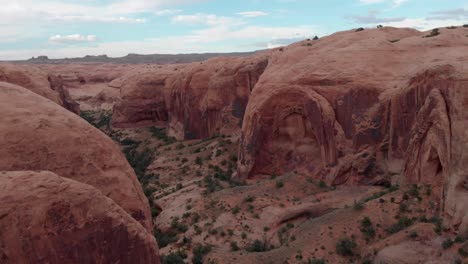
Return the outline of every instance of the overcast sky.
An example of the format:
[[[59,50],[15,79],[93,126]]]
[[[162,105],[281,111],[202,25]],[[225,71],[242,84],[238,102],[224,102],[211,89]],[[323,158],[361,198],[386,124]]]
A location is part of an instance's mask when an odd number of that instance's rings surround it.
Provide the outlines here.
[[[275,47],[318,35],[323,36],[337,31],[360,27],[374,27],[379,24],[400,27],[411,27],[421,30],[427,30],[437,27],[468,24],[468,0],[0,0],[0,60],[27,59],[33,56],[46,55],[52,58],[59,58],[106,54],[114,57],[134,53],[140,54],[249,51]]]

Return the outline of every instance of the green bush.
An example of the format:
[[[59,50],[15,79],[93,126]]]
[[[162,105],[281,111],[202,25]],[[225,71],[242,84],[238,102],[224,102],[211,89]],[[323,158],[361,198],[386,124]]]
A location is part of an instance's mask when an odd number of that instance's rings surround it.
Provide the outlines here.
[[[180,251],[170,253],[166,256],[162,255],[161,258],[161,263],[164,264],[185,264],[184,258],[185,259],[187,258],[187,254],[183,251],[178,250]]]
[[[231,251],[239,251],[240,249],[238,245],[237,246],[237,242],[233,241],[234,242],[230,242],[230,245]]]
[[[452,239],[450,238],[448,238],[442,242],[442,247],[445,249],[447,249],[453,246],[454,243]]]
[[[405,217],[401,217],[398,222],[389,227],[387,231],[392,234],[396,233],[412,225],[413,224],[413,220],[409,219],[408,217],[404,216]]]
[[[280,180],[276,181],[276,188],[279,188],[277,189],[282,188],[284,187],[284,182]]]
[[[440,35],[440,33],[439,29],[435,28],[437,29],[433,29],[429,35],[424,36],[425,38],[434,37]]]
[[[318,259],[312,258],[314,259],[309,259],[307,263],[308,264],[324,264],[327,262],[323,259]]]
[[[163,248],[170,244],[174,243],[178,240],[177,233],[171,230],[171,231],[165,233],[158,229],[157,229],[155,233],[155,235],[159,248]]]
[[[266,242],[265,241],[263,242],[257,239],[254,242],[247,246],[246,250],[249,252],[265,252],[269,250],[269,248]]]
[[[192,252],[193,252],[193,256],[192,261],[193,264],[203,264],[203,260],[204,256],[208,254],[211,250],[211,246],[207,245],[202,245],[198,244],[200,245],[195,246]]]
[[[363,209],[364,208],[364,204],[361,202],[356,202],[355,200],[353,207],[353,209],[358,211]]]
[[[336,245],[336,253],[342,256],[353,256],[354,254],[354,250],[357,246],[354,240],[346,237],[345,238],[341,238]]]
[[[372,223],[369,217],[364,217],[361,221],[361,231],[367,239],[370,239],[375,237],[375,231]]]

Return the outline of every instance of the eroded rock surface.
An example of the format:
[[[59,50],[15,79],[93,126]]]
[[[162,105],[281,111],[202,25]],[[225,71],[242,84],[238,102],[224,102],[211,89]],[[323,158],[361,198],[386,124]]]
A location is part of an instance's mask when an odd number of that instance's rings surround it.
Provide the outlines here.
[[[80,111],[79,104],[74,101],[70,96],[67,90],[63,86],[63,82],[61,78],[55,75],[31,66],[24,66],[8,64],[0,64],[0,82],[6,82],[18,85],[28,89],[35,93],[40,95],[58,104],[75,113],[79,114]]]
[[[133,170],[125,159],[118,146],[108,137],[103,133],[90,125],[86,121],[44,98],[33,93],[22,87],[6,83],[0,83],[0,110],[2,114],[0,118],[0,169],[6,171],[45,170],[56,173],[61,176],[94,186],[106,196],[113,200],[146,228],[151,231],[151,216],[148,202],[137,179]]]
[[[227,57],[211,59],[205,62],[173,66],[165,66],[150,72],[142,74],[138,73],[128,78],[127,82],[122,85],[122,101],[116,105],[114,111],[113,123],[118,126],[125,127],[139,125],[149,125],[168,126],[169,134],[179,139],[197,139],[210,137],[217,134],[234,134],[238,133],[242,123],[245,110],[250,94],[259,78],[268,64],[267,54],[260,54],[249,57],[241,57],[235,58]]]
[[[243,124],[238,166],[238,178],[242,180],[263,175],[281,174],[293,171],[310,174],[331,184],[357,184],[410,183],[431,184],[441,199],[440,205],[450,217],[451,227],[464,230],[468,228],[466,204],[454,201],[468,201],[466,166],[460,164],[467,159],[460,149],[466,148],[466,126],[468,119],[464,110],[468,104],[466,64],[468,60],[466,29],[441,29],[439,37],[425,38],[426,33],[407,29],[383,28],[358,32],[350,31],[337,33],[317,41],[304,41],[276,51],[272,55],[269,66],[261,77],[250,98]]]
[[[113,201],[92,186],[61,177],[51,172],[0,172],[0,231],[0,262],[5,264],[12,263],[139,263],[159,263],[158,249],[154,237],[150,233]]]

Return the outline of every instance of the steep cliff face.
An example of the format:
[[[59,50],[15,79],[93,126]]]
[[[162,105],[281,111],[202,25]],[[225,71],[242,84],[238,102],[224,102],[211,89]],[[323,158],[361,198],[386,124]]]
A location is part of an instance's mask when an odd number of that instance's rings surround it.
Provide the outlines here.
[[[136,177],[134,172],[116,144],[103,133],[90,125],[82,119],[50,101],[19,86],[6,83],[0,83],[0,131],[0,170],[8,171],[45,170],[53,172],[63,177],[69,178],[79,182],[88,184],[98,189],[106,196],[113,200],[146,228],[152,230],[150,209],[148,202]]]
[[[89,185],[64,178],[50,172],[37,172],[24,171],[20,172],[0,172],[0,216],[0,263],[136,263],[159,263],[158,250],[155,239],[150,233],[113,201],[104,196],[100,191]]]
[[[166,101],[166,85],[167,79],[180,73],[184,65],[171,66],[162,66],[144,73],[131,73],[126,76],[114,81],[113,83],[121,83],[120,92],[120,101],[114,107],[112,119],[112,124],[116,127],[128,127],[151,126],[166,127],[169,122],[169,114]]]
[[[212,59],[205,62],[182,65],[162,66],[158,69],[143,74],[135,73],[122,81],[121,100],[114,108],[113,124],[118,127],[141,126],[155,125],[168,127],[170,135],[180,139],[191,139],[211,137],[216,134],[233,134],[238,133],[241,126],[245,110],[251,91],[268,64],[267,55],[263,54],[250,57],[229,57]]]
[[[357,32],[352,31],[338,33],[317,41],[305,41],[273,52],[269,66],[261,77],[250,98],[244,120],[240,145],[237,177],[241,180],[261,177],[265,175],[293,172],[308,174],[332,184],[361,184],[408,183],[431,184],[440,197],[440,207],[449,217],[453,227],[467,230],[466,204],[454,201],[467,198],[466,180],[468,176],[459,159],[464,159],[459,146],[467,143],[461,127],[466,127],[467,121],[463,110],[466,105],[466,66],[468,59],[468,48],[466,44],[466,29],[442,29],[440,36],[425,39],[424,33],[412,30],[385,28]],[[459,126],[454,130],[454,117]]]
[[[0,82],[7,82],[21,86],[54,102],[75,113],[79,114],[80,111],[79,104],[72,100],[67,90],[63,88],[63,83],[60,77],[34,67],[30,66],[25,67],[23,66],[8,64],[2,64],[0,67]]]
[[[265,54],[251,57],[227,58],[216,58],[200,64],[193,64],[189,66],[180,74],[168,80],[166,100],[170,116],[169,133],[179,139],[189,139],[204,138],[219,134],[232,134],[237,132],[241,126],[245,110],[250,94],[258,79],[265,69],[268,62]]]

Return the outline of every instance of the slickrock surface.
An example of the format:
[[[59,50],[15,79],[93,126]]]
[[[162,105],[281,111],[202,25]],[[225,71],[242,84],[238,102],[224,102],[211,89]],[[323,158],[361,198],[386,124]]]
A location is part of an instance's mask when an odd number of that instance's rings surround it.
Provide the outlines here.
[[[113,201],[103,195],[100,191],[89,185],[61,177],[51,172],[39,172],[23,171],[21,172],[0,172],[0,251],[0,262],[5,264],[30,263],[159,263],[158,249],[154,237],[150,233]]]
[[[467,28],[440,29],[440,35],[433,37],[423,37],[430,33],[407,29],[383,28],[358,32],[352,31],[340,32],[316,41],[304,41],[276,51],[270,59],[270,64],[255,87],[248,104],[243,124],[238,166],[238,179],[245,179],[264,174],[279,174],[294,171],[310,174],[331,184],[373,184],[381,182],[432,184],[441,199],[440,204],[454,229],[468,230],[467,203],[468,199],[467,178],[467,140],[468,73],[466,69],[468,58]]]
[[[46,170],[56,173],[61,176],[94,186],[106,196],[112,199],[147,229],[152,230],[150,212],[148,202],[134,173],[117,145],[103,133],[90,125],[86,121],[44,98],[18,86],[6,83],[0,83],[0,131],[0,170],[11,171],[36,170]]]
[[[0,82],[6,82],[18,85],[28,89],[33,92],[42,96],[60,105],[73,112],[78,113],[80,112],[79,104],[74,101],[70,96],[67,90],[63,88],[63,83],[62,79],[55,75],[39,69],[39,68],[32,66],[24,66],[9,64],[0,64]]]

